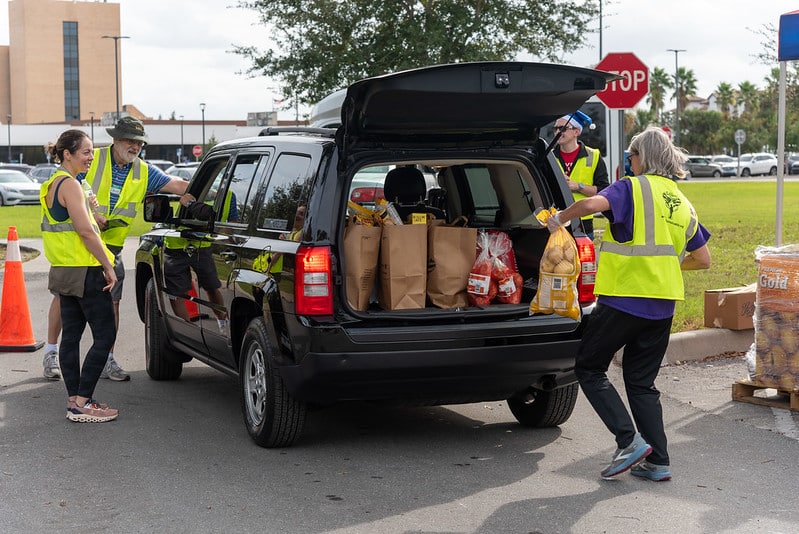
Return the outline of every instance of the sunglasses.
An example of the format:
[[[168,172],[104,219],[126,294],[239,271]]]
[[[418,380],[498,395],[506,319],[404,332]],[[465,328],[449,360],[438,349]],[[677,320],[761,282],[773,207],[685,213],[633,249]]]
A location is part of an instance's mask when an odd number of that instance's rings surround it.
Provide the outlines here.
[[[553,127],[554,132],[571,130],[577,129],[574,127],[565,125],[561,125],[559,126],[557,125]]]

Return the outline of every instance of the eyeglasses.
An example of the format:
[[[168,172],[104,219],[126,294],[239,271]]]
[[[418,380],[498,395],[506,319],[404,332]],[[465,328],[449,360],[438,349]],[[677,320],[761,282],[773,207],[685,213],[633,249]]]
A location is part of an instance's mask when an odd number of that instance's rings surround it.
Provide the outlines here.
[[[576,128],[572,126],[562,125],[555,125],[553,128],[554,132],[571,130],[577,129]]]
[[[631,165],[631,160],[632,156],[636,156],[636,158],[639,154],[636,152],[630,151],[626,157],[626,161],[627,165]]]

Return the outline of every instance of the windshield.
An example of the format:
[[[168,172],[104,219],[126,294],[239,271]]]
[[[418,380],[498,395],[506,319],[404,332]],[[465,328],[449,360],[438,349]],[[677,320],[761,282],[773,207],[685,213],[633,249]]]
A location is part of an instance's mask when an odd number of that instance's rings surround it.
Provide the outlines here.
[[[26,175],[22,173],[10,172],[0,173],[0,183],[11,183],[30,182],[31,180]]]

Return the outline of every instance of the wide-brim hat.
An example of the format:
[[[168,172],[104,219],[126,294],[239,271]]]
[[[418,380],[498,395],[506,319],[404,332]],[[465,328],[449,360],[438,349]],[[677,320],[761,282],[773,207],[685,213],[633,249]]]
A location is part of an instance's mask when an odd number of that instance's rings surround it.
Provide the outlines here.
[[[110,128],[106,128],[107,133],[114,139],[128,139],[145,143],[149,140],[148,139],[145,133],[143,124],[140,120],[130,116],[120,118],[114,127]]]

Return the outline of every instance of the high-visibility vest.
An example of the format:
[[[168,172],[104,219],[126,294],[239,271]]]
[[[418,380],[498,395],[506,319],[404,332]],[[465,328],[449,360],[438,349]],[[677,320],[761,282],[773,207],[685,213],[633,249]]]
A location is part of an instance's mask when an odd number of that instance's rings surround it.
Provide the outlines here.
[[[57,179],[63,176],[67,176],[66,180],[75,179],[65,171],[59,169],[43,184],[40,190],[40,199],[42,218],[41,227],[44,251],[47,259],[54,266],[80,267],[87,266],[91,267],[102,265],[88,249],[74,227],[71,218],[62,221],[58,221],[52,217],[46,202],[47,193]],[[87,199],[86,203],[93,229],[99,236],[100,232]],[[114,255],[105,247],[106,256],[113,265]]]
[[[122,188],[115,206],[110,206],[110,194],[112,182],[112,168],[114,164],[111,146],[94,150],[94,158],[84,179],[91,185],[99,204],[98,212],[107,218],[109,225],[101,234],[103,240],[106,244],[118,247],[122,247],[136,217],[138,208],[142,203],[147,192],[148,180],[148,166],[142,159],[136,158],[132,164]]]
[[[624,243],[618,242],[612,234],[612,226],[608,227],[601,242],[595,289],[597,295],[684,300],[684,287],[680,265],[685,255],[687,242],[696,234],[698,222],[693,206],[671,179],[655,175],[643,175],[624,178],[631,180],[634,211],[632,240]]]
[[[601,155],[598,149],[591,148],[583,145],[587,153],[586,157],[579,157],[574,161],[569,178],[572,181],[586,185],[594,185],[594,174],[598,166]],[[588,196],[579,191],[572,191],[575,202]],[[580,218],[583,220],[588,220],[593,219],[593,213]],[[566,173],[560,160],[556,158],[564,174]]]

